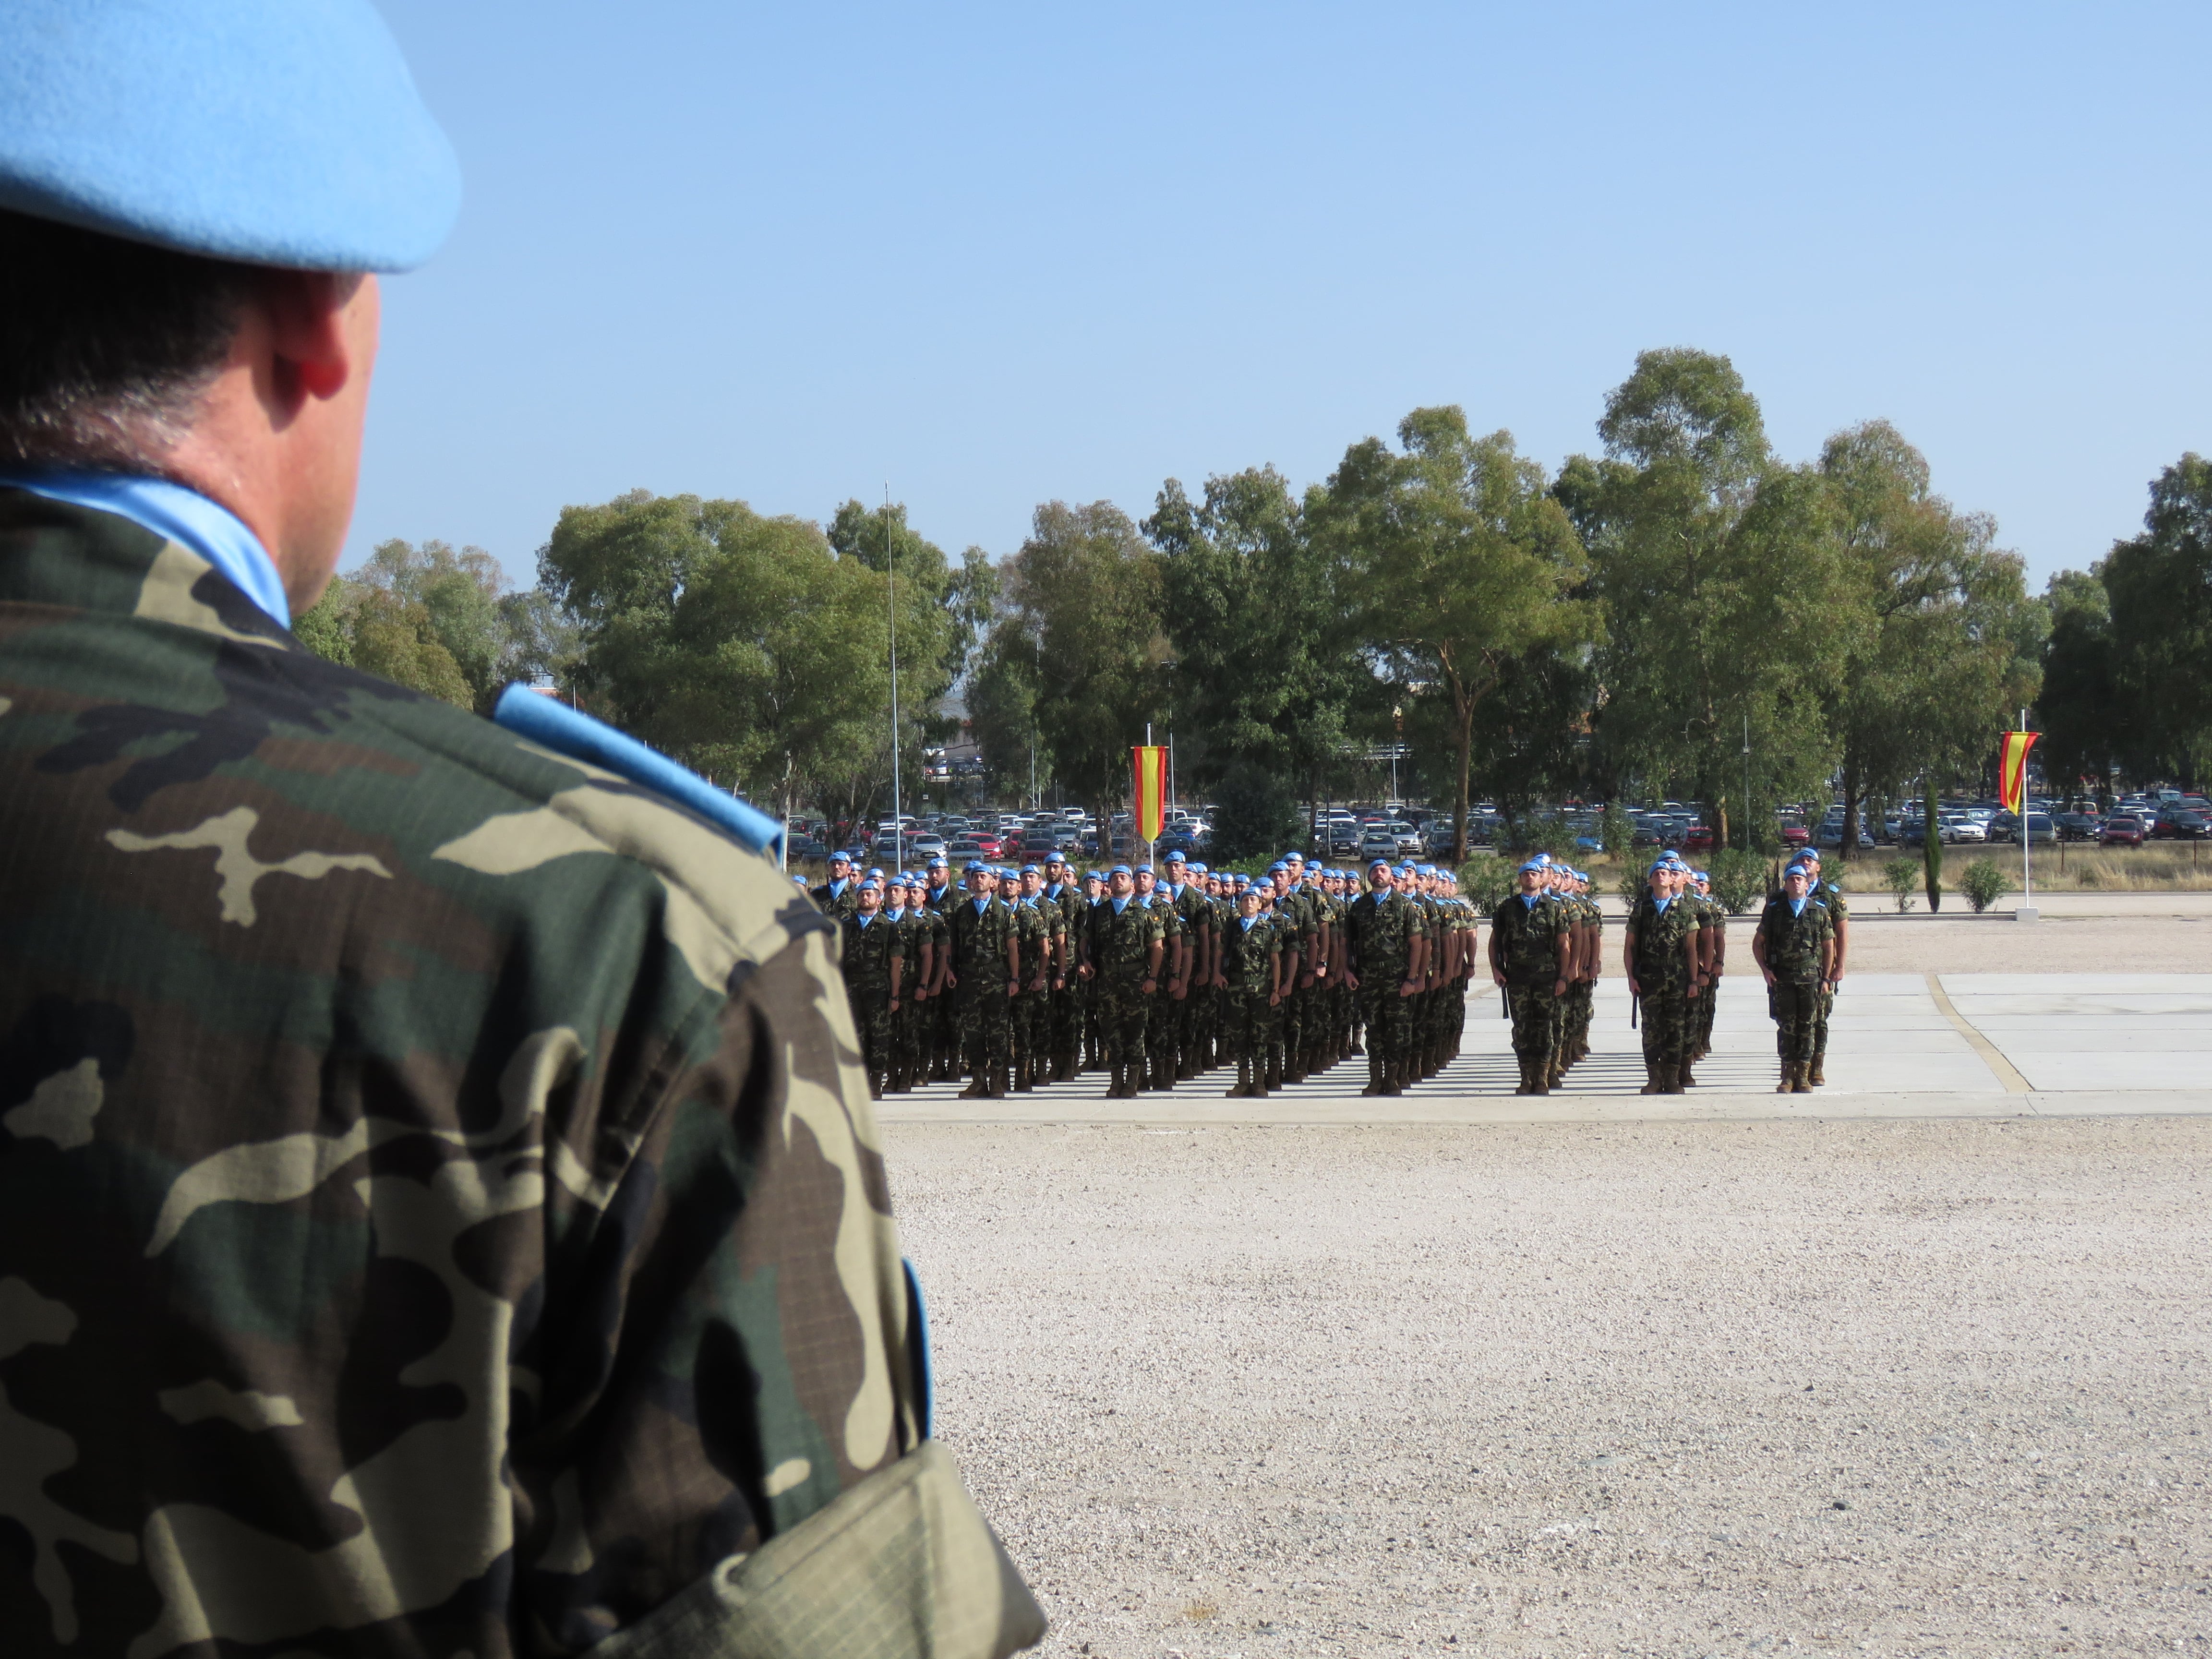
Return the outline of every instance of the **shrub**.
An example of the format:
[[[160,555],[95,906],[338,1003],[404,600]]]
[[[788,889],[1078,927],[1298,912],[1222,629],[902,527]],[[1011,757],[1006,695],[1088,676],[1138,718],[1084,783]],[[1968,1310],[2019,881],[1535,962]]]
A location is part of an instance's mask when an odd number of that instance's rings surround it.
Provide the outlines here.
[[[1968,865],[1961,875],[1960,884],[1973,911],[1978,914],[1984,912],[2009,889],[2008,878],[1993,860],[1984,857]]]
[[[1273,859],[1285,848],[1304,845],[1307,826],[1290,787],[1268,769],[1242,762],[1230,769],[1213,793],[1218,808],[1213,820],[1212,850],[1217,862],[1230,863],[1261,856]]]
[[[1644,893],[1646,878],[1650,866],[1646,860],[1632,855],[1624,864],[1618,879],[1617,890],[1624,902],[1632,907]]]
[[[1883,880],[1894,896],[1897,909],[1900,912],[1908,911],[1913,904],[1912,890],[1921,881],[1923,872],[1921,860],[1901,856],[1887,861],[1883,867]]]
[[[1473,902],[1480,916],[1491,917],[1498,904],[1514,890],[1516,866],[1491,854],[1474,854],[1458,872],[1461,894]]]
[[[1765,860],[1740,849],[1722,849],[1709,855],[1705,867],[1710,877],[1711,895],[1731,915],[1745,915],[1763,899],[1767,890],[1768,867]]]

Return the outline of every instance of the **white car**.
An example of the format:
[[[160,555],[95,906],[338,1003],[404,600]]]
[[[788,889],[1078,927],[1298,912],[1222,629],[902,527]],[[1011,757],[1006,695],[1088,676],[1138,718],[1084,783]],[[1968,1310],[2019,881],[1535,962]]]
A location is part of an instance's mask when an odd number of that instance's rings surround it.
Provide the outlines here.
[[[1944,842],[1954,843],[1986,843],[1989,838],[1986,826],[1963,814],[1944,816],[1940,820],[1940,836]]]

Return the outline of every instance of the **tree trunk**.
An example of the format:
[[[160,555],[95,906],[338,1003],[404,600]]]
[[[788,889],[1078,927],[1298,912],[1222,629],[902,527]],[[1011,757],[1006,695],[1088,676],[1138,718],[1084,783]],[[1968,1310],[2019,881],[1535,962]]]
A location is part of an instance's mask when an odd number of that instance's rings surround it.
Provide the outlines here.
[[[1839,862],[1845,862],[1859,849],[1860,844],[1857,833],[1859,819],[1858,801],[1862,784],[1859,764],[1847,750],[1844,770],[1844,814],[1838,848]]]
[[[1473,701],[1455,680],[1453,690],[1456,731],[1456,756],[1454,817],[1453,865],[1455,869],[1466,864],[1468,857],[1467,823],[1470,785]]]
[[[1940,909],[1943,856],[1936,805],[1936,785],[1932,769],[1925,777],[1923,789],[1924,886],[1931,914]]]

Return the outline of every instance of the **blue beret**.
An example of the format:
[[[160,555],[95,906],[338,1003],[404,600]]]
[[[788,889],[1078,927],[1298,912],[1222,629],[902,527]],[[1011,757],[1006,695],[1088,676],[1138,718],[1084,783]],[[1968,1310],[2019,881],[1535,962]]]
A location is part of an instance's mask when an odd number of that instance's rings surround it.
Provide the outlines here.
[[[1271,874],[1279,872],[1287,872],[1288,866],[1286,862],[1282,860],[1279,860],[1271,864],[1268,867],[1267,873]]]
[[[1433,864],[1423,863],[1417,867],[1417,873],[1425,876],[1432,876],[1437,873],[1437,867]]]
[[[858,862],[862,855],[858,850],[836,852],[831,854],[832,860],[842,860],[848,862]]]
[[[988,867],[982,860],[971,859],[963,866],[963,873],[968,874],[980,873],[988,872]]]
[[[1295,849],[1285,852],[1282,858],[1286,862],[1294,860],[1302,864],[1305,861],[1302,854]]]
[[[1191,871],[1197,873],[1205,874],[1211,873],[1208,866],[1203,862],[1192,860],[1188,862],[1188,866]]]
[[[1186,862],[1184,854],[1181,850],[1171,849],[1164,856],[1163,863]]]
[[[1042,873],[1040,867],[1034,864],[1026,864],[1022,866],[1019,873],[1025,876],[1033,873]]]
[[[1380,867],[1386,869],[1390,867],[1391,861],[1389,858],[1383,856],[1377,856],[1370,861],[1369,867],[1370,872],[1374,868]]]
[[[10,0],[0,11],[0,208],[185,252],[254,264],[322,270],[403,270],[423,263],[443,240],[459,208],[459,167],[448,141],[422,104],[395,42],[368,0]]]
[[[880,890],[881,884],[878,879],[872,877],[863,879],[859,884],[859,891]]]
[[[1520,866],[1516,873],[1543,872],[1548,866],[1548,862],[1543,855],[1540,854],[1527,860]]]
[[[945,868],[948,867],[947,860],[942,855],[932,857],[927,862],[927,867],[932,869]]]
[[[1136,866],[1134,873],[1154,873],[1152,867],[1150,864],[1143,864]]]
[[[1109,874],[1118,874],[1129,875],[1134,873],[1127,864],[1118,864],[1111,867]]]
[[[793,884],[804,890],[807,885],[806,878],[803,875],[794,874],[790,878]]]

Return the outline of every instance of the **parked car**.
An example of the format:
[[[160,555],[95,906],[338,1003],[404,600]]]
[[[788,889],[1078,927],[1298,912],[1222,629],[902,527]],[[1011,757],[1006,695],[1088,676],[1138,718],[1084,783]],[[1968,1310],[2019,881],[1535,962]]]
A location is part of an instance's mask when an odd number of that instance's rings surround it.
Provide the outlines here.
[[[1683,852],[1709,852],[1716,846],[1715,832],[1711,826],[1699,823],[1689,826],[1682,832],[1679,844]],[[1796,826],[1797,839],[1792,845],[1802,846],[1805,837],[1802,825]],[[1789,831],[1785,829],[1784,833],[1786,842]]]
[[[830,854],[830,849],[826,843],[813,836],[808,836],[797,838],[787,844],[787,857],[788,861],[795,862],[804,860],[826,860]]]
[[[1361,836],[1357,855],[1364,862],[1376,858],[1396,859],[1399,855],[1399,844],[1396,836],[1386,828],[1376,827],[1369,830]]]
[[[2055,815],[2054,820],[2060,839],[2078,842],[2095,839],[2101,822],[2094,812],[2066,811]]]
[[[2156,837],[2173,839],[2202,839],[2212,834],[2212,821],[2203,813],[2172,802],[2160,808],[2154,831]]]
[[[971,833],[970,838],[976,845],[978,850],[975,855],[987,859],[997,859],[1002,856],[1005,848],[1004,840],[996,830],[985,830]]]
[[[1939,836],[1942,842],[1948,843],[1986,843],[1990,838],[1988,830],[1983,824],[1964,813],[1941,814],[1939,819]]]
[[[2139,848],[2143,845],[2146,838],[2142,821],[2131,814],[2116,814],[2106,820],[2098,836],[2099,844],[2107,846],[2116,845]]]
[[[1811,833],[1802,822],[1784,822],[1779,829],[1780,840],[1786,848],[1800,848],[1807,845],[1811,839]],[[1686,849],[1688,844],[1686,839]]]

